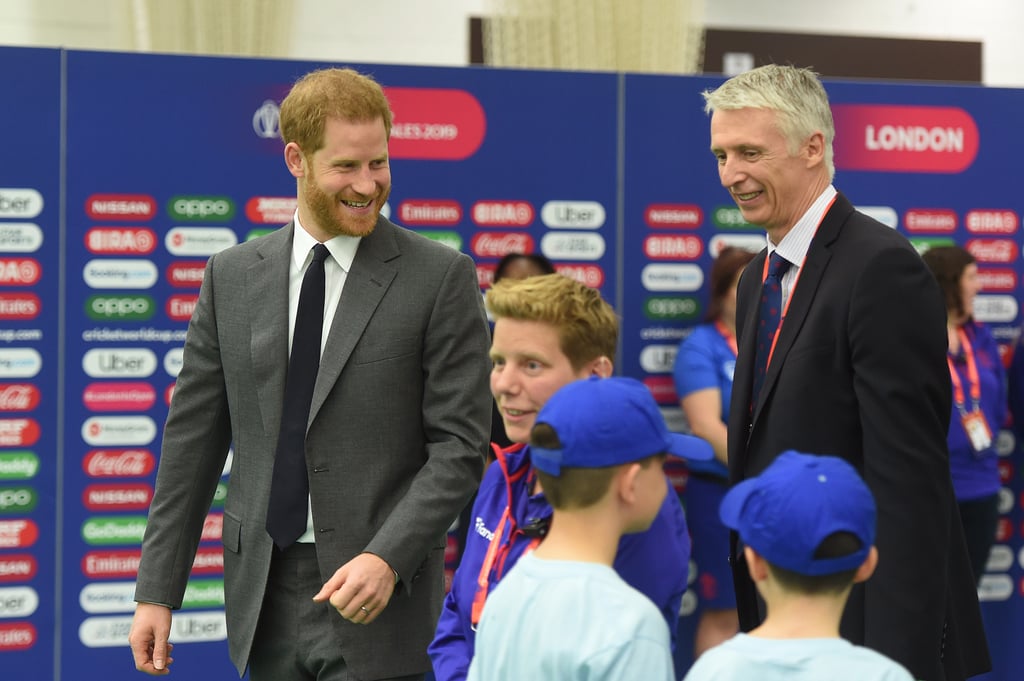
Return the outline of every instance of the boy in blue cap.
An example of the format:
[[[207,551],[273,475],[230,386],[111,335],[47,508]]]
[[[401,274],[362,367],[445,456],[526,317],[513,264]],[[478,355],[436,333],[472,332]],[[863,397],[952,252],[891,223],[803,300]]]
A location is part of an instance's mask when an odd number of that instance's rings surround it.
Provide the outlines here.
[[[476,638],[476,651],[469,670],[469,681],[520,681],[524,679],[559,679],[671,681],[675,679],[668,627],[652,602],[621,579],[612,567],[622,534],[647,530],[668,493],[663,467],[666,454],[709,459],[713,452],[702,440],[669,432],[649,390],[634,378],[589,378],[562,386],[541,408],[530,434],[533,462],[543,490],[555,511],[546,539],[531,553],[523,557],[493,591],[483,611]]]
[[[869,489],[853,466],[838,457],[802,454],[793,450],[782,453],[758,476],[740,482],[725,495],[719,511],[724,524],[738,533],[751,576],[767,608],[763,624],[746,634],[740,634],[704,653],[693,666],[684,681],[757,679],[761,681],[828,679],[832,681],[913,681],[908,671],[896,662],[868,648],[851,644],[840,637],[839,623],[853,583],[868,580],[877,565],[878,553],[875,547],[876,505]]]

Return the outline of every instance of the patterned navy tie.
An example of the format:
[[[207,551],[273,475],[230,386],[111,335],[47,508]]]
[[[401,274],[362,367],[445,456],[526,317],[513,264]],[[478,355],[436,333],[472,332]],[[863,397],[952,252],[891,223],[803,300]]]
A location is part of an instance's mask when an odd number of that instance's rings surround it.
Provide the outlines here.
[[[751,410],[757,404],[758,396],[764,381],[771,351],[781,321],[782,305],[782,291],[781,280],[791,264],[775,251],[770,256],[767,275],[764,281],[760,301],[758,326],[757,330],[755,368],[753,390],[751,398]]]
[[[304,276],[301,286],[285,390],[281,424],[275,459],[270,497],[266,522],[266,529],[280,549],[288,548],[305,532],[307,525],[308,480],[305,455],[305,438],[312,396],[319,368],[325,299],[325,280],[324,261],[330,252],[324,245],[318,243],[313,248],[313,258]]]

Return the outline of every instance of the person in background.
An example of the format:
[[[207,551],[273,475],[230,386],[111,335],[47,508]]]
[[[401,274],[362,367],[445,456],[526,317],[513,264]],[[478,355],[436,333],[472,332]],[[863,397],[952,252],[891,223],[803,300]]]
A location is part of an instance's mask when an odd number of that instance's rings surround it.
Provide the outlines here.
[[[429,652],[437,681],[465,680],[475,647],[476,629],[490,592],[522,556],[535,548],[547,531],[553,510],[538,482],[528,442],[538,412],[556,390],[573,381],[593,376],[607,378],[612,374],[620,324],[614,312],[599,292],[563,275],[553,274],[519,280],[503,280],[487,291],[487,308],[495,320],[490,356],[492,360],[491,387],[510,438],[516,445],[496,451],[496,460],[486,471],[475,501],[464,555],[455,573]],[[613,567],[626,582],[647,596],[663,615],[671,632],[675,632],[681,599],[686,590],[690,543],[684,513],[676,493],[668,494],[649,530],[622,537]],[[690,437],[694,459],[714,456],[706,442]]]
[[[852,644],[839,636],[840,619],[854,583],[868,581],[880,559],[875,543],[877,510],[872,494],[855,469],[838,457],[805,454],[790,450],[779,455],[760,475],[739,483],[726,494],[719,512],[724,523],[739,534],[749,569],[768,612],[762,624],[747,634],[740,634],[705,653],[691,668],[684,681],[913,681],[908,671],[894,661],[870,649]]]
[[[677,395],[692,432],[712,445],[716,458],[706,463],[690,462],[684,498],[692,542],[692,551],[698,570],[696,585],[701,611],[694,640],[694,660],[709,648],[735,635],[739,628],[729,557],[729,531],[719,520],[718,509],[728,487],[727,426],[737,348],[735,332],[736,288],[740,275],[755,254],[737,247],[725,247],[717,256],[710,270],[709,304],[705,323],[698,326],[680,345],[674,364],[674,379]]]
[[[535,551],[523,557],[492,592],[479,624],[475,654],[469,669],[469,681],[519,681],[523,679],[577,679],[591,681],[617,681],[624,679],[675,681],[669,634],[664,619],[650,600],[628,584],[612,569],[622,535],[644,531],[651,525],[668,493],[663,465],[667,454],[685,455],[690,444],[684,436],[669,433],[651,392],[636,379],[594,377],[570,383],[557,391],[540,410],[530,436],[533,465],[540,485],[553,508],[552,527]]]
[[[1007,398],[1004,369],[996,342],[987,327],[974,319],[974,301],[981,288],[975,258],[959,245],[933,247],[924,253],[923,258],[942,290],[947,310],[948,353],[947,360],[953,393],[953,406],[948,437],[952,481],[966,537],[971,565],[976,582],[980,582],[995,538],[998,519],[998,494],[1002,485],[997,464],[996,437],[1007,415]]]
[[[251,681],[384,679],[421,680],[431,665],[425,653],[443,602],[444,539],[448,528],[480,481],[488,431],[487,359],[488,331],[474,264],[468,256],[395,225],[379,214],[391,191],[388,146],[392,115],[381,86],[351,69],[330,68],[309,73],[295,84],[279,108],[285,164],[297,183],[297,209],[292,222],[272,233],[222,251],[209,259],[186,337],[183,358],[164,431],[156,485],[145,531],[135,591],[137,606],[128,641],[138,670],[154,675],[168,674],[171,609],[180,608],[206,518],[230,449],[233,455],[223,515],[224,587],[228,650],[240,676],[248,669]],[[304,366],[312,353],[312,372],[292,371]],[[307,377],[297,391],[293,376]],[[310,351],[291,352],[301,341]]]
[[[556,273],[555,266],[545,255],[538,253],[513,253],[507,254],[501,258],[496,266],[492,281],[492,286],[504,279],[524,279],[528,277]],[[497,403],[493,401],[493,407],[491,425],[491,442],[503,448],[512,444],[505,431],[504,422],[497,407]]]
[[[790,449],[840,456],[856,468],[873,493],[879,510],[878,547],[885,559],[869,582],[856,585],[847,603],[841,627],[843,637],[900,661],[918,679],[956,681],[988,670],[991,666],[976,590],[952,486],[947,445],[951,399],[945,337],[945,311],[939,286],[905,236],[860,212],[832,185],[834,124],[826,90],[815,73],[807,69],[771,64],[738,75],[703,95],[710,121],[711,147],[721,182],[747,222],[766,229],[767,247],[747,266],[737,289],[738,352],[728,424],[730,483],[736,484],[763,471],[782,452]],[[748,631],[762,622],[758,596],[735,533],[731,533],[730,550],[741,630]]]

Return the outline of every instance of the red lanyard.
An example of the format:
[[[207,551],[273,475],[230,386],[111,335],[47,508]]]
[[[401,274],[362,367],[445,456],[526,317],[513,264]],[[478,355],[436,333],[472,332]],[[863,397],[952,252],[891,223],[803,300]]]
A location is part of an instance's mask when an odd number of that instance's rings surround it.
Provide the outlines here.
[[[966,364],[970,395],[972,402],[972,411],[978,411],[980,403],[980,380],[974,353],[967,334],[961,326],[957,331]],[[951,358],[947,355],[947,362],[949,367],[954,396],[954,403],[962,415],[966,413],[964,389],[960,377]]]
[[[517,524],[511,512],[512,496],[511,484],[513,477],[517,479],[528,470],[526,489],[528,495],[532,481],[532,469],[526,465],[517,475],[509,477],[504,456],[499,454],[497,461],[505,473],[508,493],[508,500],[500,520],[494,531],[478,575],[477,586],[471,609],[471,627],[475,631],[480,619],[489,590],[490,575],[500,552],[501,556],[499,571],[503,568],[505,560],[517,535]],[[531,540],[524,551],[524,555],[534,549],[540,542],[540,537]],[[510,531],[506,542],[502,542],[507,524]]]
[[[738,354],[738,350],[737,341],[734,333],[729,330],[720,320],[715,320],[715,326],[717,330],[724,339],[732,352],[734,357]]]
[[[786,298],[786,302],[783,308],[778,327],[773,337],[767,361],[766,367],[770,366],[778,338],[781,332],[782,327],[785,321],[789,306],[793,299],[800,275],[802,274],[807,257],[806,253],[797,271],[796,276]],[[815,228],[815,234],[825,216],[831,208],[835,201],[835,195],[823,212],[818,224]],[[768,272],[769,258],[766,257],[763,264],[762,285],[766,279]],[[783,286],[780,279],[780,287]]]

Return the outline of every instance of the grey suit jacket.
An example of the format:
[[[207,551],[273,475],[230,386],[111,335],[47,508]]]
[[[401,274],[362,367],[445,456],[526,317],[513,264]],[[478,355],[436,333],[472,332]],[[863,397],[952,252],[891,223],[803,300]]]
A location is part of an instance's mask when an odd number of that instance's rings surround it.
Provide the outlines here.
[[[737,294],[738,356],[735,371],[728,432],[730,478],[733,484],[761,472],[785,449],[843,457],[862,473],[878,504],[878,569],[866,583],[855,587],[847,603],[842,624],[842,636],[892,657],[919,679],[952,681],[985,671],[990,666],[976,592],[951,483],[946,439],[951,409],[950,384],[945,359],[947,341],[945,307],[936,281],[904,236],[857,211],[840,193],[812,239],[756,405],[751,405],[758,309],[765,252],[756,257],[742,274]],[[748,631],[760,622],[754,587],[734,542],[732,559],[741,627]]]
[[[371,626],[356,626],[338,617],[334,631],[348,666],[363,679],[421,674],[429,669],[426,648],[432,637],[443,599],[443,559],[446,531],[479,483],[489,430],[489,333],[472,259],[380,218],[374,232],[360,241],[324,351],[312,402],[306,441],[311,503],[320,567],[324,581],[359,552],[372,552],[387,561],[401,577],[389,606]],[[211,256],[185,342],[184,355],[164,432],[156,489],[148,520],[135,599],[180,607],[202,528],[230,446],[234,450],[223,523],[226,610],[230,656],[241,674],[247,665],[271,561],[272,541],[264,528],[288,361],[288,274],[294,225]]]

